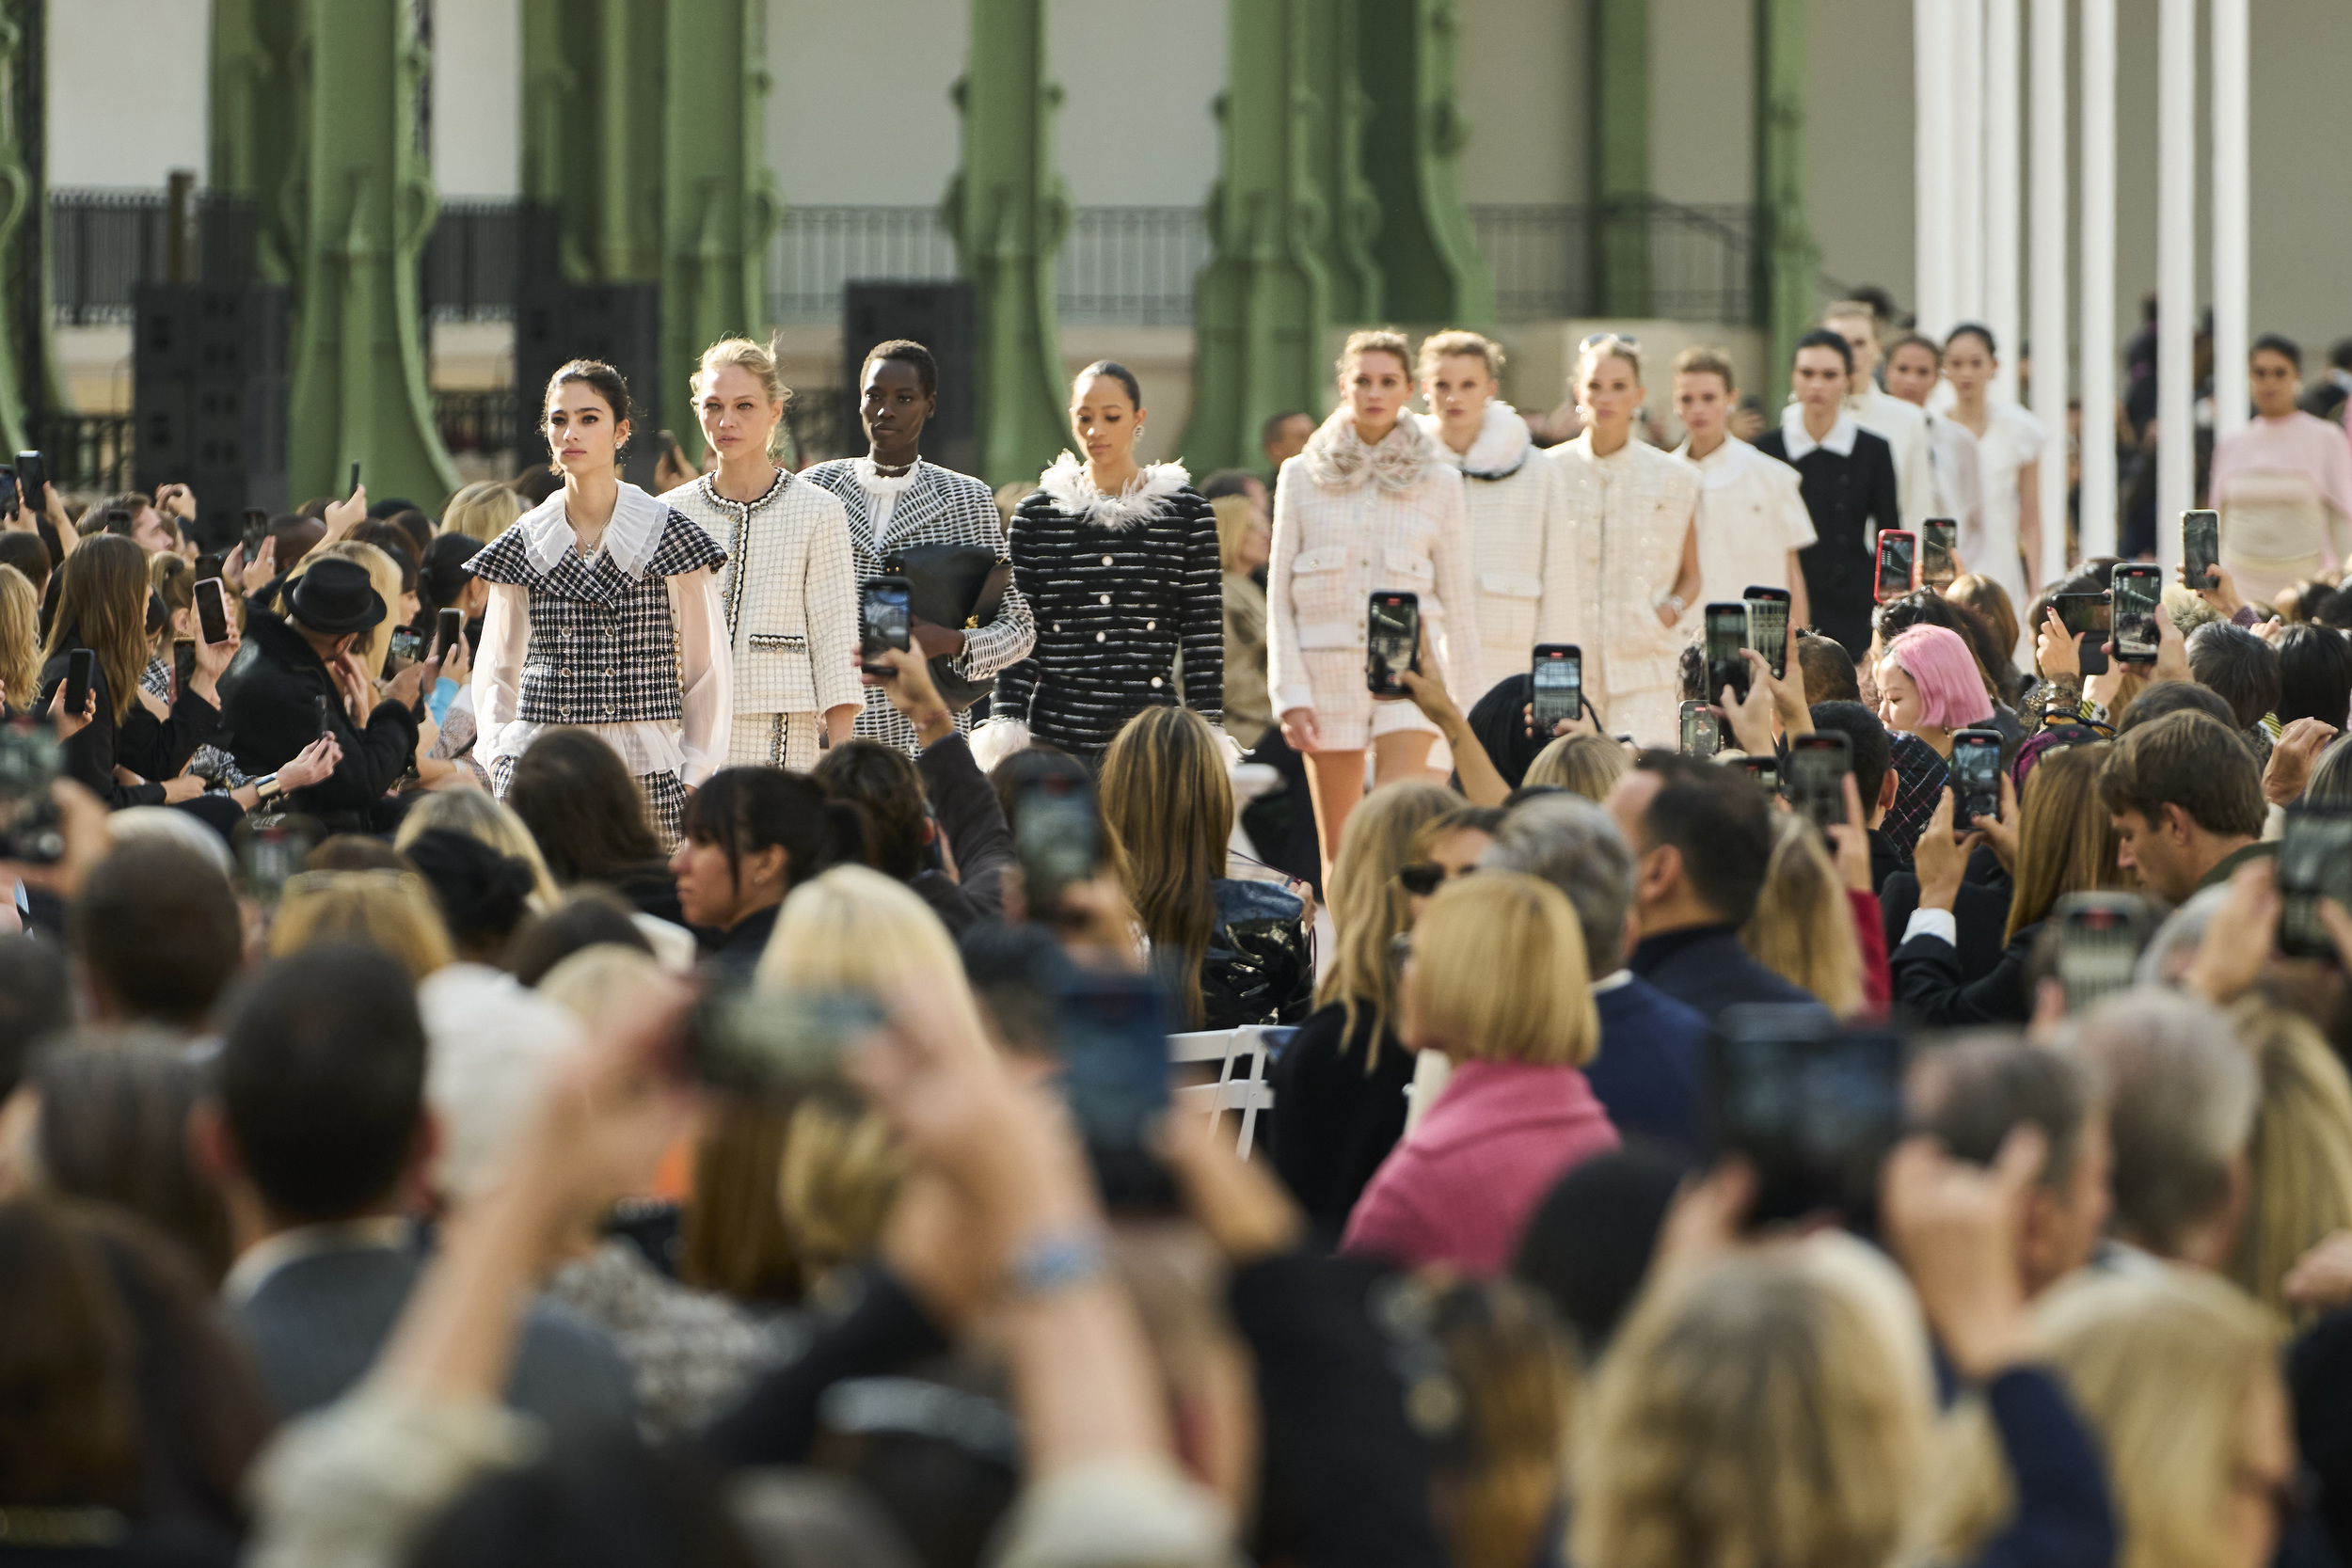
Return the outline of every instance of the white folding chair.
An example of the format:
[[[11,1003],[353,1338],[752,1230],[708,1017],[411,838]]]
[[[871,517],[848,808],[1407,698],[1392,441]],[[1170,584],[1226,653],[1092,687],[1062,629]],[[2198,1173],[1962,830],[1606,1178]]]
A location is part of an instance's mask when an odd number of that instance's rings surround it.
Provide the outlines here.
[[[1169,1036],[1170,1063],[1175,1066],[1219,1064],[1216,1082],[1179,1089],[1175,1097],[1179,1104],[1215,1117],[1230,1109],[1242,1117],[1236,1152],[1246,1159],[1253,1148],[1255,1124],[1260,1113],[1272,1109],[1275,1095],[1264,1080],[1267,1029],[1260,1026],[1248,1026],[1228,1030],[1188,1032]],[[1236,1070],[1246,1057],[1246,1077],[1236,1077]]]

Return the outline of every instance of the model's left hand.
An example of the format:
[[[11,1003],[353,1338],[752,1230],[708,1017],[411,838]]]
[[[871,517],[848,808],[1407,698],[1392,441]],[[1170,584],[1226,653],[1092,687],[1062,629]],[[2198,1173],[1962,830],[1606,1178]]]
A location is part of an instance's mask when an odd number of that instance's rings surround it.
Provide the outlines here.
[[[925,658],[952,657],[963,650],[965,638],[962,631],[939,626],[918,619],[912,622],[911,640],[920,650]]]

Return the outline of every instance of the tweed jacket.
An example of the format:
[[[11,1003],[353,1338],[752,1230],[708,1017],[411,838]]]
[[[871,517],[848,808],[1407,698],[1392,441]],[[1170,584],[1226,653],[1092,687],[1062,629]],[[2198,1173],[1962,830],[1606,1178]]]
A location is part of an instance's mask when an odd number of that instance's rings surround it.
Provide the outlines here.
[[[1218,544],[1214,513],[1177,462],[1148,466],[1124,494],[1111,498],[1096,490],[1074,454],[1064,453],[1016,509],[1009,541],[1015,579],[1039,624],[1032,656],[1003,673],[992,708],[996,715],[1025,721],[1033,736],[1089,758],[1104,750],[1132,716],[1147,707],[1177,704],[1181,655],[1182,702],[1216,724],[1223,715],[1223,642]]]
[[[749,504],[721,497],[707,475],[664,494],[660,499],[702,527],[729,557],[717,575],[732,657],[736,714],[820,713],[838,705],[863,705],[866,696],[852,657],[859,643],[859,587],[843,504],[838,497],[778,468],[768,492]]]
[[[1547,545],[1559,522],[1559,497],[1550,481],[1551,459],[1534,444],[1525,421],[1511,405],[1497,399],[1487,404],[1481,430],[1467,453],[1456,453],[1444,445],[1435,416],[1419,416],[1438,446],[1440,459],[1463,473],[1471,570],[1477,585],[1477,622],[1483,676],[1489,683],[1529,667],[1540,619]]]
[[[1364,448],[1343,405],[1311,437],[1305,451],[1284,462],[1277,492],[1269,583],[1269,681],[1277,715],[1303,707],[1313,709],[1324,745],[1334,750],[1359,750],[1368,741],[1373,700],[1364,681],[1369,598],[1374,592],[1412,592],[1419,597],[1422,621],[1450,692],[1466,708],[1483,690],[1462,478],[1438,457],[1438,444],[1412,419],[1404,419],[1375,449]]]
[[[842,500],[857,583],[882,574],[885,560],[896,550],[940,544],[988,547],[1003,557],[1008,546],[993,492],[980,480],[919,460],[892,505],[879,540],[863,476],[871,467],[866,459],[844,459],[813,465],[799,477]],[[1009,586],[996,617],[989,626],[964,628],[965,644],[951,665],[964,678],[977,681],[993,677],[1029,653],[1035,639],[1034,618],[1017,582]],[[919,748],[913,727],[888,705],[885,692],[870,687],[855,729],[858,736],[883,740],[914,754]],[[958,716],[958,727],[968,731],[974,719],[969,711]]]

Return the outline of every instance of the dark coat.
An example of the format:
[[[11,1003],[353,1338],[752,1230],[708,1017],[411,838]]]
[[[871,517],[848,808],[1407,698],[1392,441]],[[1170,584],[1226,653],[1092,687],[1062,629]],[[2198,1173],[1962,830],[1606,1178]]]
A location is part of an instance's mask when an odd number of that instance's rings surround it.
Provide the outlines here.
[[[181,774],[199,747],[215,737],[222,721],[222,711],[193,691],[183,690],[167,721],[160,721],[137,699],[118,722],[102,664],[93,670],[91,688],[96,696],[96,719],[61,747],[61,771],[91,790],[112,809],[165,803],[164,781]],[[44,714],[68,674],[71,645],[42,666],[36,713]],[[133,787],[117,783],[113,770],[119,764],[150,782]]]
[[[239,768],[250,777],[275,772],[320,735],[319,698],[326,698],[326,721],[342,748],[342,758],[334,773],[314,786],[286,796],[287,810],[314,816],[330,831],[366,831],[375,806],[405,772],[419,737],[419,723],[407,705],[389,701],[377,703],[364,730],[353,725],[326,666],[308,641],[281,617],[257,608],[250,610],[243,646],[221,681],[228,742]]]
[[[1377,1036],[1377,1060],[1366,1069],[1375,1040],[1371,1005],[1359,1006],[1354,1029],[1348,1029],[1344,1006],[1336,1002],[1312,1013],[1273,1059],[1267,1075],[1277,1097],[1264,1134],[1274,1167],[1302,1207],[1320,1243],[1335,1244],[1359,1196],[1403,1133],[1416,1055],[1387,1030]]]
[[[1822,446],[1791,462],[1783,431],[1776,426],[1758,436],[1756,449],[1798,469],[1802,496],[1815,528],[1818,542],[1799,552],[1814,622],[1821,632],[1835,639],[1858,661],[1870,644],[1875,569],[1872,531],[1901,528],[1897,480],[1889,443],[1869,430],[1858,430],[1852,452],[1843,457]]]
[[[1695,1009],[1711,1024],[1727,1006],[1742,1004],[1820,1005],[1818,999],[1757,961],[1740,945],[1736,927],[1726,925],[1683,928],[1640,941],[1628,961],[1633,973],[1667,996]]]

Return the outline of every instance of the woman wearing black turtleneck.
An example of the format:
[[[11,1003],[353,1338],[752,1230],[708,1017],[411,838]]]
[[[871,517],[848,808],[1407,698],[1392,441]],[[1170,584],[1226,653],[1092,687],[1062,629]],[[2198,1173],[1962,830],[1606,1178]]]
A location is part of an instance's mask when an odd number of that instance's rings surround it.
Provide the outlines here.
[[[727,981],[749,982],[775,924],[780,905],[792,887],[843,859],[856,859],[861,838],[856,809],[830,798],[822,785],[805,775],[766,767],[729,768],[713,774],[688,800],[680,844],[669,863],[686,921],[697,933],[707,957]]]

